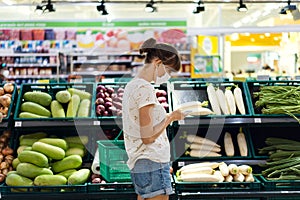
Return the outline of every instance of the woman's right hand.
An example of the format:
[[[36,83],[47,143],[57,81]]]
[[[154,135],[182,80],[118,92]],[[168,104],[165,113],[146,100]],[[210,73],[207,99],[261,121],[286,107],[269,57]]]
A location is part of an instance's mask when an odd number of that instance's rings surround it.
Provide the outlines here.
[[[170,113],[170,116],[173,122],[174,121],[182,120],[187,116],[182,112],[180,111],[182,110],[177,109],[179,110],[176,110]]]

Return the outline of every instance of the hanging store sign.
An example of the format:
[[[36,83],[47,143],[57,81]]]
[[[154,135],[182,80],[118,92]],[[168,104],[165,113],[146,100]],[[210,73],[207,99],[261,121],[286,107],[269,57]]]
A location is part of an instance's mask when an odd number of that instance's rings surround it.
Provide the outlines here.
[[[112,27],[186,27],[187,23],[186,20],[182,20],[176,21],[160,20],[162,21],[122,21],[110,22],[88,21],[71,22],[59,21],[50,21],[44,22],[40,21],[32,22],[27,21],[23,22],[0,22],[0,28],[70,28],[87,27],[91,28]]]

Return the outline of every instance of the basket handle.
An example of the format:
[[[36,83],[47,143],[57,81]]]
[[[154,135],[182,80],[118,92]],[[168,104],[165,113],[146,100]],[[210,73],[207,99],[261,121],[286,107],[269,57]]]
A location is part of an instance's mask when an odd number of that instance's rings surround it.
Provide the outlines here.
[[[117,141],[120,136],[121,136],[123,132],[122,128],[119,133],[114,140],[115,141]]]

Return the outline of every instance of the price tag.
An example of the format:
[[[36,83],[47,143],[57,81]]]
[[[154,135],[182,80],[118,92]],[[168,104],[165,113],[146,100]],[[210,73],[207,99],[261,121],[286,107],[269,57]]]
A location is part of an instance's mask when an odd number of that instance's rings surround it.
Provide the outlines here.
[[[185,120],[180,120],[178,121],[179,125],[184,125],[185,124]]]
[[[180,167],[185,166],[185,162],[178,162],[178,167]]]
[[[100,125],[100,121],[96,120],[98,121],[94,121],[93,124],[95,126],[99,126]]]
[[[254,118],[254,123],[262,123],[261,118]]]
[[[16,121],[15,123],[15,127],[21,127],[22,126],[22,122],[20,121]]]

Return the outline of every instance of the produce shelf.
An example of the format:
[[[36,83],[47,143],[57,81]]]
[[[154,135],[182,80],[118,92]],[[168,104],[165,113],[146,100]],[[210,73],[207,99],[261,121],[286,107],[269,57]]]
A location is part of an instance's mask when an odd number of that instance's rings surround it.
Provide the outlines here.
[[[269,180],[263,176],[262,175],[258,177],[261,182],[263,189],[267,191],[281,190],[299,190],[300,188],[300,180]]]

